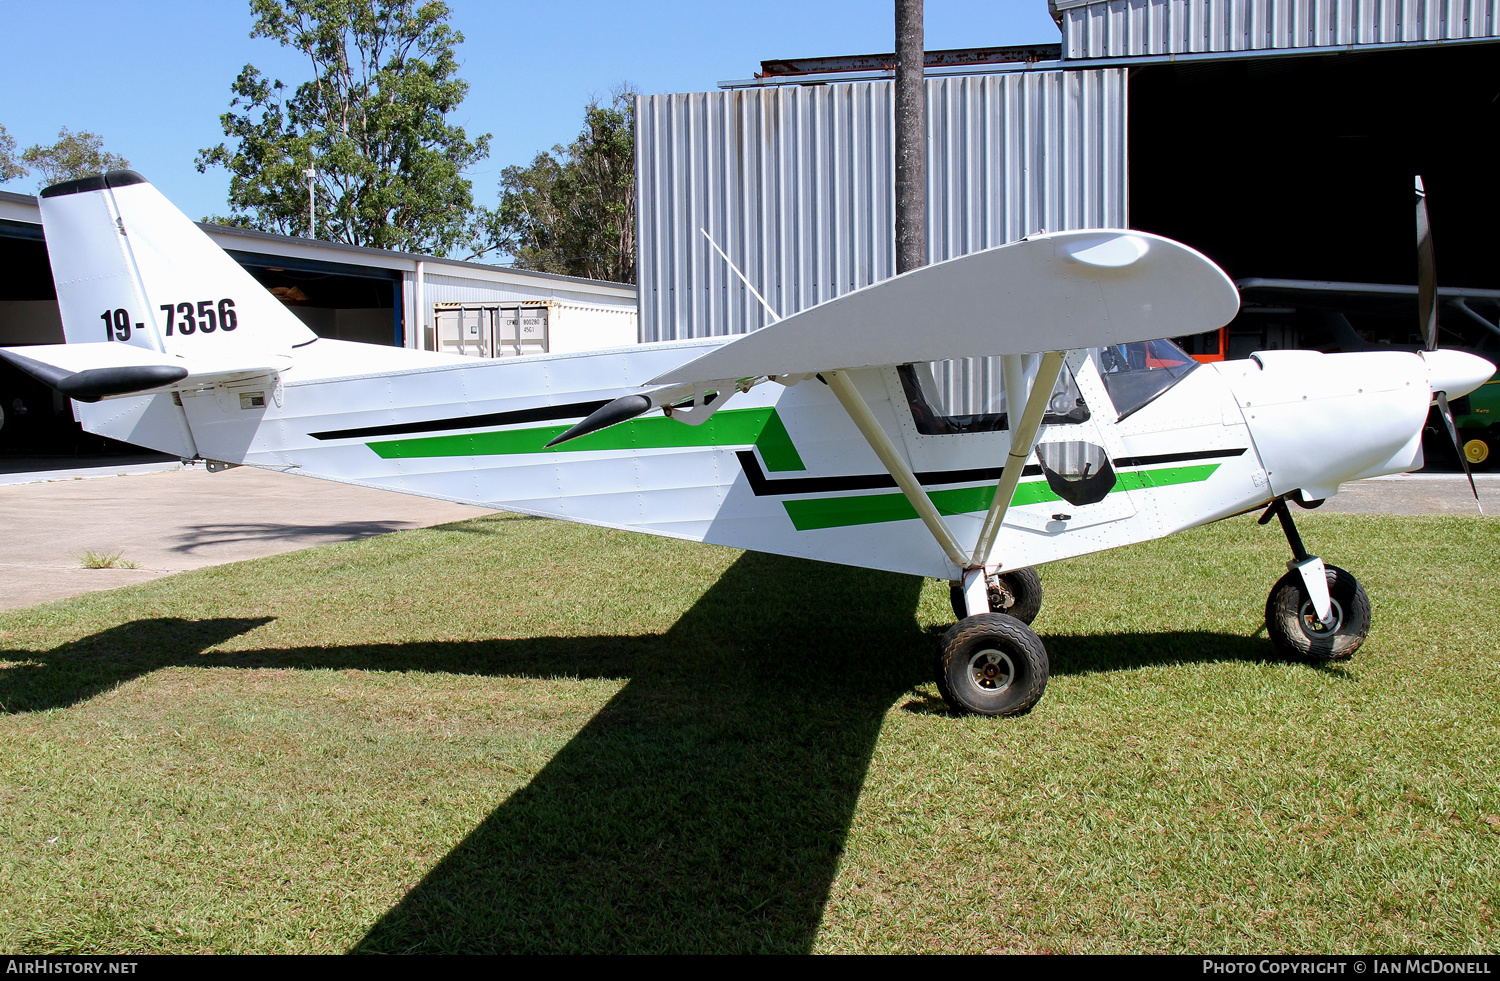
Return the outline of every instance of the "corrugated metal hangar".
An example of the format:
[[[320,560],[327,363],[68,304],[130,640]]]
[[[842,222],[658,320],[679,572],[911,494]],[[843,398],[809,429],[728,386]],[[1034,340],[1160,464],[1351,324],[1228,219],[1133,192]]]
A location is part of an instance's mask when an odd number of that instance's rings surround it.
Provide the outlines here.
[[[1189,340],[1205,359],[1291,345],[1333,350],[1380,344],[1418,345],[1413,176],[1425,178],[1434,231],[1445,343],[1476,349],[1495,360],[1500,340],[1500,184],[1493,176],[1500,149],[1500,16],[1496,0],[1050,0],[1061,44],[927,54],[928,259],[938,261],[1048,230],[1127,225],[1180,239],[1216,259],[1241,286],[1244,310],[1226,332]],[[782,316],[894,274],[892,54],[763,63],[760,75],[709,92],[639,97],[638,111],[639,283],[643,340],[740,333],[765,323],[764,310],[704,239],[706,230]],[[995,365],[953,362],[938,374],[955,406],[982,403]]]
[[[563,352],[635,344],[638,339],[634,286],[290,237],[206,224],[199,226],[321,336],[492,358],[544,351]],[[0,345],[62,342],[63,337],[37,202],[32,196],[0,192],[0,321]],[[67,400],[4,362],[0,364],[0,453],[15,455],[88,454],[105,449],[108,441],[83,433],[74,421]]]

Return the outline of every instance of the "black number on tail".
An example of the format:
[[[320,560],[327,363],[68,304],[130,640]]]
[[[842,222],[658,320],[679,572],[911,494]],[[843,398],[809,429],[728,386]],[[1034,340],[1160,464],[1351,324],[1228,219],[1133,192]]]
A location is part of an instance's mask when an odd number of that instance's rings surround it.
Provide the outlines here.
[[[120,308],[113,311],[106,311],[100,315],[106,326],[106,341],[129,341],[131,334],[130,316],[127,310]]]
[[[233,299],[225,298],[217,301],[217,313],[214,300],[197,301],[196,310],[193,303],[164,304],[159,307],[165,314],[164,336],[189,335],[199,332],[206,334],[221,328],[225,332],[235,330],[238,325],[238,318]],[[125,340],[129,338],[128,316],[124,310],[112,312],[106,311],[102,316],[106,323],[107,340]],[[126,326],[124,336],[116,337],[118,324],[123,315]]]

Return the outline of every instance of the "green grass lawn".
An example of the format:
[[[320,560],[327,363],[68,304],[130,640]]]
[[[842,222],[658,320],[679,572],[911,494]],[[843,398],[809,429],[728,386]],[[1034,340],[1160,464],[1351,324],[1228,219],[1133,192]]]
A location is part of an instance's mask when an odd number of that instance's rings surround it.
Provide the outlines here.
[[[1321,668],[1275,661],[1261,625],[1264,596],[1288,557],[1280,533],[1244,517],[1154,543],[1043,568],[1047,600],[1035,625],[1052,655],[1052,679],[1038,708],[1022,719],[952,718],[937,698],[930,665],[950,616],[946,584],[528,519],[497,517],[218,567],[0,616],[0,948],[17,952],[548,951],[1494,951],[1500,932],[1500,589],[1495,580],[1500,520],[1383,518],[1299,515],[1309,548],[1360,577],[1373,599],[1373,633],[1351,663]]]

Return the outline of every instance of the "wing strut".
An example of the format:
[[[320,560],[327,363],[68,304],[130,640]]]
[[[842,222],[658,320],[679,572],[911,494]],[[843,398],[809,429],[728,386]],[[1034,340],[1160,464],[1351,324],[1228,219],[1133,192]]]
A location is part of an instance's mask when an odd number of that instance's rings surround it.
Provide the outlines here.
[[[971,557],[966,555],[911,469],[885,432],[845,371],[827,372],[823,375],[836,397],[948,557],[959,569],[969,571],[983,568],[994,544],[1024,468],[1034,446],[1047,405],[1062,369],[1064,352],[1050,352],[1043,355],[1019,423],[1012,432],[1012,442],[995,495]]]
[[[972,568],[984,566],[992,550],[1026,462],[1032,451],[1048,401],[1060,375],[1063,362],[1063,352],[1049,352],[1043,356],[1019,423],[1011,432],[1011,446],[989,511],[986,516],[971,560],[961,564]]]
[[[968,562],[964,552],[907,463],[885,432],[845,371],[823,373],[830,388],[912,506],[951,560],[958,568],[963,569]]]

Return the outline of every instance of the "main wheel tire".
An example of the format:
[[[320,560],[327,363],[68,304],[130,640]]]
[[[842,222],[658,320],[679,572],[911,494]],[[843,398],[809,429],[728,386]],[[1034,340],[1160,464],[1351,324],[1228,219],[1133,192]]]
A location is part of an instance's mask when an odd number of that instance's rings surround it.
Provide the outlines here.
[[[1320,624],[1300,574],[1295,570],[1288,571],[1273,587],[1267,599],[1266,620],[1268,632],[1279,653],[1288,658],[1317,663],[1350,659],[1364,641],[1370,628],[1371,612],[1368,596],[1353,575],[1338,567],[1327,565],[1325,570],[1332,606],[1331,623]]]
[[[936,667],[937,684],[944,701],[957,712],[994,716],[1015,716],[1029,711],[1042,696],[1048,679],[1049,663],[1043,642],[1028,626],[1011,615],[989,612],[962,619],[945,634]]]
[[[992,612],[1005,613],[1029,625],[1039,613],[1042,603],[1042,585],[1039,575],[1034,568],[1029,567],[999,574],[1001,588],[990,587],[988,593]],[[950,602],[956,617],[962,621],[968,614],[961,583],[954,582],[950,584]]]

